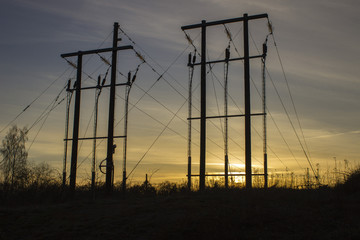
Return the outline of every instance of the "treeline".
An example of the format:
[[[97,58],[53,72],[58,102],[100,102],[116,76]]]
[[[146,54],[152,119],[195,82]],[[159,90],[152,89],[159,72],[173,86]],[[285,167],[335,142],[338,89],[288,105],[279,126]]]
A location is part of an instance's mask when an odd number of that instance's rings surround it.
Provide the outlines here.
[[[15,125],[12,126],[3,140],[0,149],[0,154],[2,155],[2,159],[0,163],[1,183],[2,191],[14,191],[22,189],[41,187],[48,185],[54,185],[58,184],[60,177],[56,170],[46,163],[32,164],[29,163],[27,158],[28,154],[25,147],[25,144],[28,139],[27,135],[28,131],[26,127],[21,129]]]
[[[3,140],[0,149],[0,153],[2,157],[0,164],[0,204],[7,204],[38,203],[46,202],[51,203],[64,201],[74,198],[74,193],[70,191],[67,186],[62,186],[62,177],[60,173],[49,165],[45,163],[35,164],[30,164],[27,159],[28,155],[25,146],[27,139],[27,128],[21,129],[14,125],[9,131]],[[129,196],[157,196],[197,192],[196,182],[191,190],[189,190],[186,183],[176,183],[164,182],[153,186],[149,181],[145,180],[142,184],[127,186],[125,192],[121,184],[115,184],[114,189],[111,196],[118,196],[122,197]],[[308,176],[301,181],[303,185],[302,189],[338,189],[350,192],[360,192],[360,167],[344,175],[344,181],[330,187],[311,180]],[[110,196],[103,183],[98,182],[95,188],[92,188],[90,183],[78,186],[75,193],[75,197],[85,197],[85,199],[95,199],[104,196]],[[273,189],[298,189],[299,182],[296,182],[293,174],[287,175],[288,174],[277,176],[271,175],[269,178],[270,182],[269,186]],[[243,183],[236,183],[230,184],[230,188],[226,189],[221,179],[208,179],[206,191],[240,191],[245,188]],[[257,181],[255,177],[254,182],[254,188],[263,188],[262,178]]]

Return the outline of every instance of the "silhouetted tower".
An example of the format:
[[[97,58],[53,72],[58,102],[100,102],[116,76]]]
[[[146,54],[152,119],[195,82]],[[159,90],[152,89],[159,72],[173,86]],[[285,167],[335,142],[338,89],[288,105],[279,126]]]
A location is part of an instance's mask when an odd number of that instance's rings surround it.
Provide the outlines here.
[[[116,84],[117,62],[117,51],[130,49],[134,49],[130,45],[118,47],[118,40],[119,42],[118,33],[119,25],[116,21],[114,24],[113,39],[113,47],[111,48],[100,49],[85,51],[80,51],[60,55],[64,58],[77,56],[77,77],[75,87],[75,103],[74,112],[73,135],[73,139],[65,139],[65,141],[72,140],[71,170],[70,175],[70,190],[75,191],[76,181],[77,160],[78,154],[78,141],[81,140],[95,139],[93,138],[79,138],[80,103],[81,97],[81,90],[98,88],[96,87],[98,86],[82,88],[81,86],[82,68],[82,58],[86,55],[97,54],[105,52],[112,52],[111,75],[111,84],[103,87],[110,87],[109,113],[108,124],[107,147],[106,170],[106,188],[109,192],[112,191],[114,175],[114,171],[113,156],[115,148],[114,141],[114,131],[115,97],[116,92],[115,90],[116,86],[127,85],[127,83]],[[116,136],[122,138],[124,136]]]
[[[266,66],[267,46],[267,37],[266,40],[264,44],[263,45],[263,49],[262,68],[262,93],[263,113],[263,142],[264,172],[264,188],[268,188],[268,178],[267,159],[267,133],[266,104]]]
[[[71,80],[68,81],[66,92],[67,91],[66,105],[66,109],[65,134],[65,139],[68,139],[69,121],[70,104],[71,102],[73,90],[72,92],[71,87]],[[66,175],[67,165],[67,155],[68,141],[64,141],[64,149],[63,168],[63,178],[62,176],[63,183],[62,183],[64,188],[66,184],[67,173]]]
[[[196,60],[196,51],[193,56],[189,53],[188,63],[189,71],[189,75],[188,92],[189,90],[188,97],[188,175],[187,173],[188,181],[188,189],[191,189],[192,184],[191,179],[191,173],[192,175],[191,166],[191,152],[192,132],[192,89],[194,70],[194,64]]]
[[[115,87],[116,81],[116,77],[117,55],[117,50],[116,50],[119,39],[118,36],[118,32],[119,26],[117,22],[115,22],[114,25],[113,39],[112,60],[111,75],[110,92],[109,107],[108,130],[107,154],[106,169],[106,188],[108,191],[112,191],[114,177],[114,173],[113,154],[115,153],[114,136],[114,119],[115,105],[116,85]]]
[[[97,132],[98,112],[98,108],[99,98],[106,80],[106,74],[101,83],[101,76],[98,76],[98,80],[95,93],[95,99],[94,118],[94,127],[93,138],[94,136],[93,143],[93,151],[92,166],[91,171],[92,169],[92,175],[91,186],[93,191],[95,190],[96,176],[96,158]]]
[[[200,190],[205,190],[206,164],[206,119],[208,118],[206,115],[206,64],[239,60],[243,60],[244,64],[244,87],[245,109],[245,156],[246,188],[252,188],[252,176],[251,153],[251,116],[254,114],[251,114],[250,95],[250,59],[262,57],[262,55],[258,56],[249,56],[249,39],[248,24],[249,20],[252,20],[264,18],[268,18],[268,14],[264,14],[248,16],[248,14],[244,14],[243,17],[217,21],[207,22],[204,20],[199,24],[190,25],[181,27],[182,31],[199,28],[201,29],[201,63],[192,65],[201,65],[201,71],[200,82],[201,86],[200,95],[200,136],[200,171],[199,178]],[[241,58],[206,62],[206,28],[210,26],[221,25],[243,21],[244,56]],[[256,114],[260,116],[264,114]]]
[[[228,181],[228,173],[229,173],[228,169],[229,165],[228,154],[228,72],[229,68],[230,50],[228,46],[225,51],[225,71],[224,94],[224,114],[225,118],[224,125],[224,130],[225,134],[224,139],[224,147],[225,163],[225,167],[224,171],[225,175],[225,186],[227,189],[229,184]]]

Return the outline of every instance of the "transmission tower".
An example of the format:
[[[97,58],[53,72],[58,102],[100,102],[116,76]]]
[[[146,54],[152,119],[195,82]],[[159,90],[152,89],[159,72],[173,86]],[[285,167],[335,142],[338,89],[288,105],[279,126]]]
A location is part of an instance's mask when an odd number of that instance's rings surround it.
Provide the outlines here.
[[[214,175],[206,174],[206,119],[211,118],[245,117],[245,168],[246,188],[252,188],[252,175],[251,152],[251,116],[259,115],[263,115],[266,113],[251,114],[250,95],[250,59],[259,58],[264,58],[264,54],[260,55],[252,56],[249,55],[249,36],[248,25],[250,20],[262,19],[263,18],[268,18],[268,14],[263,14],[248,16],[248,14],[244,14],[243,17],[209,22],[203,21],[199,24],[189,25],[180,27],[183,31],[187,30],[201,28],[201,59],[200,63],[194,63],[189,65],[193,66],[200,65],[201,69],[200,84],[201,84],[200,97],[200,118],[189,117],[190,120],[200,119],[200,171],[199,175],[190,175],[192,176],[200,176],[199,186],[201,191],[205,189],[205,177],[208,176],[216,176]],[[206,116],[206,64],[213,64],[223,62],[227,63],[233,61],[237,61],[242,59],[244,63],[244,88],[245,110],[245,115],[229,115],[225,114],[225,116]],[[243,22],[244,55],[244,57],[238,58],[230,58],[222,60],[212,61],[206,61],[206,31],[208,27],[219,25],[223,25],[237,22]],[[226,178],[228,177],[227,168],[228,161],[225,153],[225,172]],[[188,163],[191,164],[191,156],[188,156]],[[191,174],[191,166],[189,166],[188,175]]]
[[[106,188],[110,193],[113,189],[114,171],[113,156],[115,148],[114,142],[114,138],[123,138],[126,136],[114,136],[114,126],[115,104],[116,86],[128,85],[128,82],[124,83],[116,83],[117,63],[117,52],[124,50],[133,49],[133,46],[129,45],[123,46],[118,46],[119,39],[118,34],[119,25],[116,21],[114,24],[113,39],[113,44],[112,48],[108,48],[84,51],[73,52],[71,53],[62,54],[61,57],[65,59],[69,62],[66,58],[73,57],[77,57],[77,64],[70,63],[75,66],[77,70],[77,74],[75,88],[75,100],[73,128],[73,135],[72,139],[65,139],[65,141],[72,141],[71,165],[70,170],[70,187],[71,191],[75,191],[78,151],[78,141],[80,140],[107,139],[106,175]],[[88,87],[81,88],[82,70],[82,62],[83,56],[94,54],[104,53],[105,52],[112,52],[111,71],[111,81],[110,85],[104,85],[101,87],[110,87],[109,113],[108,122],[108,133],[106,137],[79,138],[80,103],[81,99],[81,91],[89,89],[98,89],[98,86]]]

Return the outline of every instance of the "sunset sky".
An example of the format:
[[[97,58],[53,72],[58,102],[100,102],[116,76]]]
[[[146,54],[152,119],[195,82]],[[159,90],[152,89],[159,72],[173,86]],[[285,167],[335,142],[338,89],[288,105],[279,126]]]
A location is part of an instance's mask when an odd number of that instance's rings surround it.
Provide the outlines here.
[[[166,180],[179,181],[187,178],[187,114],[188,78],[187,55],[195,49],[187,42],[181,26],[199,23],[203,20],[212,21],[257,14],[267,13],[274,28],[274,35],[306,142],[304,142],[282,71],[273,37],[269,36],[267,66],[276,90],[267,75],[268,120],[269,172],[282,172],[286,170],[302,174],[309,165],[276,92],[278,92],[303,145],[307,145],[311,161],[314,166],[318,163],[323,171],[334,169],[334,157],[341,163],[346,158],[352,166],[360,164],[360,57],[360,2],[355,0],[320,0],[316,1],[274,0],[249,1],[241,0],[134,0],[130,1],[116,0],[98,1],[94,0],[60,1],[32,0],[3,0],[0,9],[0,70],[1,74],[0,103],[0,139],[4,138],[9,128],[3,129],[36,98],[36,100],[13,124],[30,127],[62,90],[69,78],[75,78],[76,72],[60,55],[64,53],[101,48],[111,47],[113,24],[118,21],[120,26],[136,44],[134,48],[145,57],[148,64],[142,64],[130,95],[128,154],[128,173],[141,158],[140,164],[129,178],[132,183],[144,180],[145,173],[153,174],[151,181],[158,182]],[[29,162],[47,162],[62,172],[65,114],[65,100],[51,112],[44,123],[45,117],[29,131]],[[213,173],[223,172],[223,137],[220,120],[208,121],[207,171]],[[230,169],[235,172],[243,172],[244,160],[244,119],[234,118],[229,121],[229,135]],[[223,115],[223,91],[219,82],[224,81],[223,64],[217,64],[207,76],[208,106],[208,115]],[[229,114],[239,114],[244,111],[243,100],[243,62],[230,63],[229,84]],[[208,58],[212,60],[224,59],[223,53],[229,42],[223,26],[208,28]],[[83,91],[80,136],[92,137],[93,132],[94,90]],[[99,73],[104,77],[107,67],[98,55],[84,58],[83,86],[94,86]],[[262,19],[249,22],[251,38],[250,55],[257,55],[268,33],[267,20]],[[262,168],[262,139],[257,133],[262,133],[261,117],[254,117],[252,134],[253,165],[257,168]],[[87,181],[91,175],[90,170],[92,141],[85,141],[79,149],[79,181]],[[261,88],[261,71],[260,60],[251,60],[252,90],[252,113],[261,112],[261,102],[255,87]],[[118,53],[118,69],[124,75],[136,69],[140,61],[131,49]],[[106,88],[100,98],[98,136],[106,136],[109,92]],[[227,24],[232,34],[234,43],[231,47],[232,57],[238,57],[234,44],[241,55],[243,51],[242,23]],[[124,88],[118,86],[116,108],[116,135],[123,135]],[[194,163],[193,172],[198,173],[199,153],[199,122],[194,121],[192,157]],[[122,140],[118,139],[115,160],[115,180],[121,178]],[[199,116],[199,87],[194,91],[193,116]],[[199,50],[200,29],[187,31]],[[101,162],[106,156],[106,141],[97,150],[97,160]],[[120,30],[121,45],[133,44]],[[199,83],[200,71],[199,66],[194,73],[194,88]],[[162,79],[156,79],[170,67]],[[70,123],[73,119],[73,106],[70,112]],[[126,81],[119,73],[118,82]],[[110,59],[110,54],[102,54],[104,58]],[[59,100],[67,95],[62,91]],[[76,58],[68,58],[71,62],[76,62]],[[73,131],[70,124],[70,137]]]

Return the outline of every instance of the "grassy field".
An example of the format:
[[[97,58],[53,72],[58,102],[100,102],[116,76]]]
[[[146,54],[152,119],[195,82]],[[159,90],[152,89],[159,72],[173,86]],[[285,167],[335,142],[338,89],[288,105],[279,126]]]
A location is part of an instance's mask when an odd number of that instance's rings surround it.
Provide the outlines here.
[[[302,190],[279,188],[245,190],[236,188],[227,190],[219,187],[212,188],[202,192],[189,192],[170,184],[163,186],[162,191],[145,190],[140,187],[134,188],[124,196],[119,192],[115,192],[110,196],[98,191],[95,199],[88,191],[78,191],[74,197],[70,197],[66,192],[52,192],[48,190],[31,197],[26,193],[9,196],[2,195],[0,211],[0,239],[138,239],[360,239],[360,196],[359,185],[354,183],[333,188],[325,188]]]

